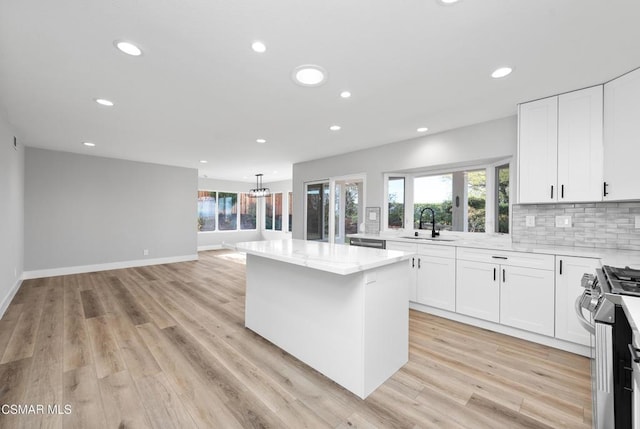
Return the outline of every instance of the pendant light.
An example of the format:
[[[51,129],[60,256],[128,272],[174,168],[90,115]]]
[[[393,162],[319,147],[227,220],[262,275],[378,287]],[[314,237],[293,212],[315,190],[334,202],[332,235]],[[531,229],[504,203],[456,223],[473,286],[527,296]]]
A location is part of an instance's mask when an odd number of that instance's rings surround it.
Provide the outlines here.
[[[251,197],[256,198],[268,196],[271,194],[270,189],[263,186],[263,184],[262,180],[263,174],[259,173],[261,174],[256,174],[256,188],[250,189],[249,194]]]

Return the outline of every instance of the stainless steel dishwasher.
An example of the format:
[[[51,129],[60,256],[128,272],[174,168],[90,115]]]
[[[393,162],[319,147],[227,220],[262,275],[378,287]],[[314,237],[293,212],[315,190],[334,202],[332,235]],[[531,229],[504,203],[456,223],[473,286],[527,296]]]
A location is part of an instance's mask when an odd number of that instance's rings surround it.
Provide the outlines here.
[[[353,246],[366,247],[380,249],[386,249],[386,240],[379,239],[359,238],[349,238],[349,244]]]

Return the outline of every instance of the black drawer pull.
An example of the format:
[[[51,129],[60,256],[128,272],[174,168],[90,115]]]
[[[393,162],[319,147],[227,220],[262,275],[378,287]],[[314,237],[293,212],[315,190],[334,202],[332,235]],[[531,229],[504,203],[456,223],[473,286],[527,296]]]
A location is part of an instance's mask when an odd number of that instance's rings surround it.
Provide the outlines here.
[[[508,257],[500,256],[492,256],[493,259],[497,259],[506,260],[508,259]]]

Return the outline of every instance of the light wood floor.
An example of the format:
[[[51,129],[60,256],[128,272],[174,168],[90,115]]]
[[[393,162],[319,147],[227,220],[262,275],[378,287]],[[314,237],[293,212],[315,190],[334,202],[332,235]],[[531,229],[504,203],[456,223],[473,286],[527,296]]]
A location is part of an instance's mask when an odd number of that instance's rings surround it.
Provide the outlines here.
[[[0,414],[0,428],[225,428],[243,427],[284,428],[374,428],[591,428],[589,363],[586,358],[413,311],[410,315],[410,361],[364,402],[244,327],[244,260],[240,255],[224,251],[200,252],[200,261],[25,281],[0,322],[0,404],[42,405],[46,412],[30,415]],[[58,405],[60,414],[46,414],[48,405]],[[71,406],[71,414],[64,415],[66,404]]]

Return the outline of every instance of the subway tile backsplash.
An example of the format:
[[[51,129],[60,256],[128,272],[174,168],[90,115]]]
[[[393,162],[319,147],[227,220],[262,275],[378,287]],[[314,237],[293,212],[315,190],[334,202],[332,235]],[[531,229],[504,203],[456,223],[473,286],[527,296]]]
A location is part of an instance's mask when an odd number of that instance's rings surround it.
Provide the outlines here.
[[[612,203],[608,202],[596,203],[555,204],[522,204],[513,206],[511,235],[513,243],[524,243],[546,245],[555,245],[594,248],[633,250],[640,250],[640,229],[635,229],[635,218],[640,215],[640,201]],[[556,227],[556,216],[572,216],[572,226],[568,228]],[[535,216],[535,227],[526,227],[526,216]]]

